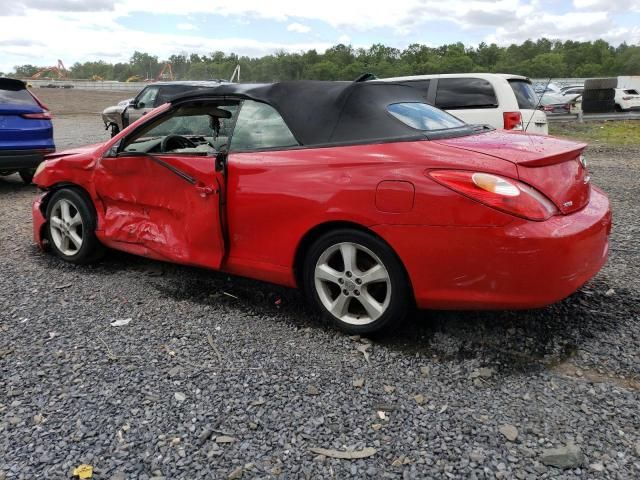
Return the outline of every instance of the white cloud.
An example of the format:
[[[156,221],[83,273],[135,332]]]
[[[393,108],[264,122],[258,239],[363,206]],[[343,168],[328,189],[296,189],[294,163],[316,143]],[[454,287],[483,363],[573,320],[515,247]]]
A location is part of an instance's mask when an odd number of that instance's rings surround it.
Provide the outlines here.
[[[535,39],[543,37],[561,40],[587,41],[602,38],[616,44],[625,41],[629,43],[640,43],[640,27],[628,28],[617,27],[608,14],[602,12],[580,11],[556,15],[547,13],[528,16],[522,19],[516,24],[497,28],[495,32],[487,37],[487,41],[503,45],[514,43],[519,43],[527,39]]]
[[[573,4],[575,8],[580,9],[605,12],[609,11],[610,12],[624,13],[626,11],[631,10],[640,11],[640,0],[573,0]]]
[[[441,44],[431,33],[435,23],[464,31],[465,37],[505,44],[543,37],[580,40],[603,38],[612,42],[640,43],[640,27],[627,27],[618,23],[614,14],[640,10],[640,0],[573,0],[564,4],[571,9],[560,15],[551,2],[535,0],[396,0],[376,9],[369,0],[325,0],[320,8],[317,3],[294,0],[217,0],[213,6],[211,0],[182,0],[175,2],[152,0],[24,0],[12,2],[0,9],[0,70],[5,71],[20,63],[53,64],[60,57],[68,63],[105,58],[114,61],[126,61],[136,49],[166,58],[173,53],[184,51],[203,54],[218,50],[246,55],[264,55],[276,50],[297,51],[313,48],[321,52],[335,42],[331,37],[317,37],[325,40],[301,42],[284,42],[275,36],[268,42],[236,37],[214,38],[216,28],[198,31],[196,26],[205,13],[227,16],[230,25],[253,23],[264,19],[285,23],[289,31],[304,33],[311,31],[308,22],[323,22],[340,32],[339,43],[357,43],[360,32],[379,28],[387,34],[379,40],[394,47],[404,46],[407,42],[397,36],[402,34],[425,35],[424,43]],[[176,27],[181,33],[145,33],[133,27],[123,27],[118,20],[141,12],[150,23],[156,14],[176,14],[180,22]]]
[[[307,33],[312,29],[308,26],[300,23],[294,22],[296,23],[292,23],[287,26],[287,30],[290,31],[298,33]]]
[[[191,31],[198,30],[198,27],[191,23],[178,23],[176,27],[177,29],[185,31]]]
[[[68,67],[74,63],[108,58],[111,62],[127,62],[135,49],[159,56],[162,59],[179,52],[206,54],[219,50],[252,56],[261,56],[280,50],[295,52],[311,49],[323,51],[332,46],[330,42],[310,42],[288,43],[276,40],[268,42],[245,38],[234,37],[218,38],[207,37],[197,32],[192,32],[188,35],[176,33],[149,33],[123,27],[114,22],[115,15],[102,14],[99,21],[96,16],[78,14],[61,16],[52,16],[45,12],[30,12],[28,16],[0,17],[0,41],[2,53],[0,57],[0,71],[11,71],[15,65],[27,63],[39,65],[54,65],[60,57]],[[38,38],[47,38],[46,45],[26,41],[24,32],[34,31],[34,25],[38,26]]]

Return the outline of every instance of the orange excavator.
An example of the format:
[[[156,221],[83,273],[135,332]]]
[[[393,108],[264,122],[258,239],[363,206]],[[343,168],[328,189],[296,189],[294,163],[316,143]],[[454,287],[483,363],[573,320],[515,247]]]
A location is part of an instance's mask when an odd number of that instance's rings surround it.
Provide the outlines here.
[[[168,62],[163,66],[163,67],[156,78],[156,81],[163,80],[168,80],[173,81],[174,79],[174,75],[172,69],[172,64]]]
[[[45,67],[40,70],[30,77],[32,79],[38,79],[47,73],[51,73],[55,75],[57,79],[68,79],[68,72],[63,63],[62,60],[58,59],[57,66]]]

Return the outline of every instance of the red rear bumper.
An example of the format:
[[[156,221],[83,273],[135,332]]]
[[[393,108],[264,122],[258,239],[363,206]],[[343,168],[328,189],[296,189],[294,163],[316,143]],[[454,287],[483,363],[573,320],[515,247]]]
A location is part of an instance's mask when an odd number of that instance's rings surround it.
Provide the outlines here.
[[[512,309],[541,307],[561,300],[577,290],[600,270],[607,258],[609,236],[611,229],[611,212],[608,198],[600,189],[593,188],[589,203],[585,208],[569,215],[555,216],[544,222],[532,222],[518,219],[503,227],[390,226],[389,224],[372,228],[391,244],[402,260],[409,274],[418,306],[422,308],[449,309]]]
[[[40,246],[40,248],[43,248],[43,243],[44,227],[46,220],[44,216],[41,211],[41,204],[44,194],[37,196],[32,205],[33,230],[33,234],[34,242]]]

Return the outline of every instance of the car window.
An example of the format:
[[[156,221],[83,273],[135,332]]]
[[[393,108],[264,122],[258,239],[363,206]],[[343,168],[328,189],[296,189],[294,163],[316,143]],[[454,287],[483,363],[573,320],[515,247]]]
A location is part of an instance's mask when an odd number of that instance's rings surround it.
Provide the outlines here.
[[[466,125],[463,121],[439,109],[425,103],[409,102],[401,103],[390,104],[387,108],[388,112],[407,125],[416,129],[426,131],[439,130],[462,127]]]
[[[137,101],[138,108],[149,108],[153,107],[156,97],[158,93],[158,87],[149,87],[144,90],[138,98]]]
[[[238,105],[192,105],[178,108],[174,113],[151,122],[127,138],[120,151],[129,152],[212,155],[228,144],[229,132],[238,108]]]
[[[26,89],[21,89],[17,90],[0,88],[0,104],[6,104],[37,105],[37,103],[33,97],[29,93]]]
[[[419,80],[417,81],[410,81],[400,82],[401,85],[407,86],[418,89],[426,101],[430,83],[430,80]]]
[[[538,102],[538,98],[531,84],[525,80],[510,79],[508,81],[516,97],[519,109],[535,109]]]
[[[625,95],[626,94],[633,95],[638,95],[638,91],[634,89],[626,89],[628,90],[624,90]]]
[[[487,80],[476,78],[440,78],[438,81],[435,105],[439,108],[444,109],[466,109],[489,108],[497,108],[498,104],[494,90],[491,84]]]
[[[246,151],[271,148],[283,148],[299,145],[279,113],[271,105],[249,100],[245,100],[241,107],[231,141],[230,149],[237,151]]]
[[[155,100],[155,106],[161,105],[167,102],[173,98],[188,92],[193,91],[198,89],[198,87],[187,85],[168,85],[164,86],[161,86],[158,92],[157,96]]]

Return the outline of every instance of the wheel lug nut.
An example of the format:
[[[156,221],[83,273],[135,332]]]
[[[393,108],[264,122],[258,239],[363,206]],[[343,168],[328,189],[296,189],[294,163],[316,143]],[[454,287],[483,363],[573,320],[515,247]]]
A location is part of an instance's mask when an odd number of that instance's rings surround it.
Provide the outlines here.
[[[346,276],[350,278],[352,275],[353,274],[349,271],[347,271],[346,274]]]
[[[362,280],[359,278],[358,277],[355,281],[358,285],[362,284]]]
[[[357,288],[354,292],[355,295],[358,296],[360,295],[359,289],[358,291]]]
[[[343,284],[344,282],[345,281],[341,278],[339,278],[338,281],[339,284]]]
[[[343,292],[344,295],[346,296],[350,295],[349,294],[348,290],[344,289]]]

